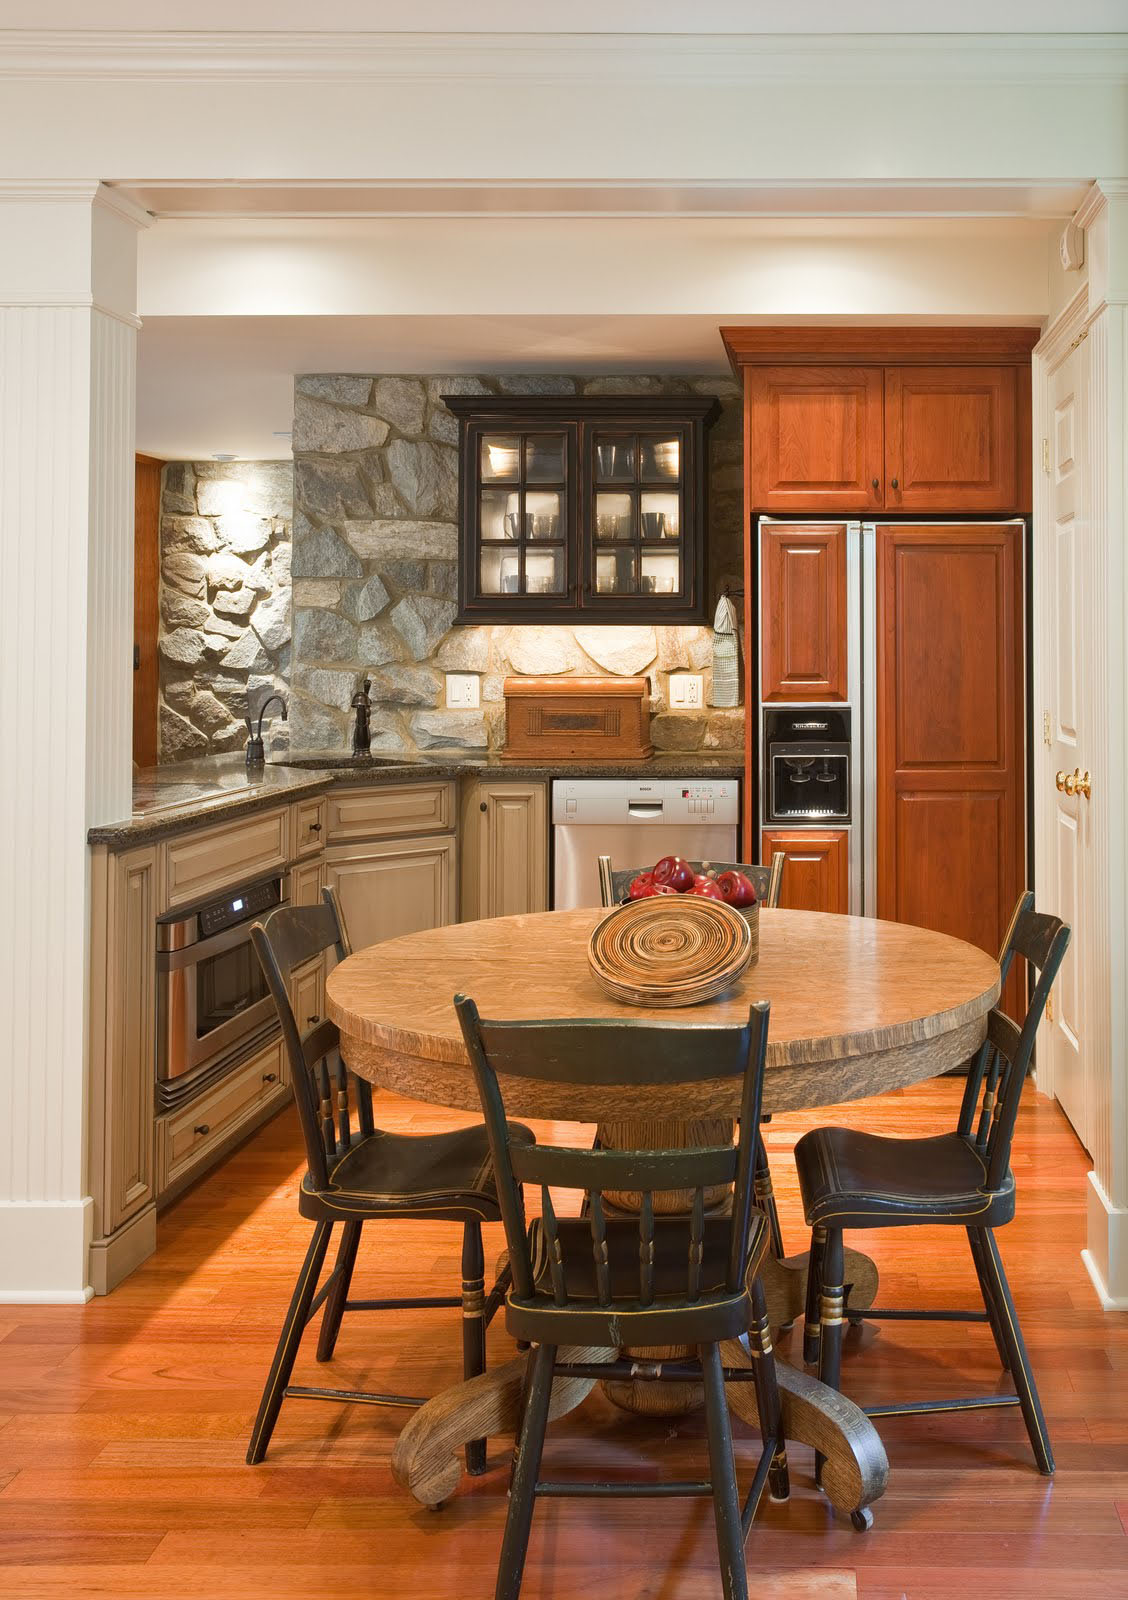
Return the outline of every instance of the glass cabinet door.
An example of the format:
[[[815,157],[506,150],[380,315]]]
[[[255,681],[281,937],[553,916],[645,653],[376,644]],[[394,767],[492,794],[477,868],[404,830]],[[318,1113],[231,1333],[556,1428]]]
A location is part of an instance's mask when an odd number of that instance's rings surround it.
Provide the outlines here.
[[[503,602],[507,597],[549,605],[572,602],[568,555],[570,532],[569,478],[573,475],[574,436],[568,428],[534,431],[483,430],[478,434],[476,450],[476,532],[477,570],[472,580],[475,595],[485,602]]]
[[[690,586],[686,560],[685,519],[686,508],[685,475],[687,439],[682,427],[629,430],[595,426],[590,430],[588,448],[588,477],[591,499],[591,551],[587,587],[591,602],[617,607],[634,600],[647,601],[646,609],[684,605]]]

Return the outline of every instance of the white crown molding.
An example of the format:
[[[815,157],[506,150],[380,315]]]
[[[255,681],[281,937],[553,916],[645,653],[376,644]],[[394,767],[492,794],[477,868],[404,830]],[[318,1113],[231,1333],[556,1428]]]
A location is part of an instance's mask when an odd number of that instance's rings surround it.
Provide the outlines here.
[[[0,30],[0,77],[107,79],[379,80],[405,82],[433,80],[616,81],[667,81],[729,84],[821,80],[841,85],[870,81],[981,81],[1015,83],[1128,82],[1128,33],[1070,34],[859,35],[531,34],[345,34],[274,32]]]
[[[92,311],[137,330],[142,327],[142,319],[134,313],[127,313],[103,303],[92,296],[52,294],[30,287],[9,291],[0,296],[0,310],[40,309]]]
[[[148,228],[154,221],[154,215],[135,201],[123,190],[108,186],[97,180],[23,180],[6,178],[0,181],[0,202],[56,204],[74,202],[97,206],[120,217],[138,228]]]

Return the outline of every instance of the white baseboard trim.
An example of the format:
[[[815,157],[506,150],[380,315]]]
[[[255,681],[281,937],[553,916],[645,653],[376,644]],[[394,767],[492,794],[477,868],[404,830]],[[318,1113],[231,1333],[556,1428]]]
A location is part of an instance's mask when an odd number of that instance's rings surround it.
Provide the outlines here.
[[[1088,1209],[1087,1246],[1080,1254],[1102,1307],[1106,1311],[1128,1310],[1128,1208],[1115,1205],[1105,1191],[1094,1171],[1088,1172]]]
[[[86,1197],[70,1201],[0,1201],[0,1304],[81,1304],[94,1296],[88,1267],[93,1223],[93,1199]]]
[[[38,1290],[14,1290],[0,1289],[0,1305],[34,1305],[57,1304],[63,1305],[84,1304],[94,1298],[94,1288],[89,1286],[83,1289],[73,1290],[60,1289]]]

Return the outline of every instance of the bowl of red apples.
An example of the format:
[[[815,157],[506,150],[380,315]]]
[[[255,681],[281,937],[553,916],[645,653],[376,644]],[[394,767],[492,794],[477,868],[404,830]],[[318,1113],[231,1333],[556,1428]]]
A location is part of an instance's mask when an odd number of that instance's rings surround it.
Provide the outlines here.
[[[758,954],[759,899],[755,886],[745,873],[735,868],[715,869],[705,862],[697,866],[680,856],[667,855],[633,878],[628,887],[626,900],[683,894],[721,900],[744,915],[750,924],[753,938],[753,960]]]

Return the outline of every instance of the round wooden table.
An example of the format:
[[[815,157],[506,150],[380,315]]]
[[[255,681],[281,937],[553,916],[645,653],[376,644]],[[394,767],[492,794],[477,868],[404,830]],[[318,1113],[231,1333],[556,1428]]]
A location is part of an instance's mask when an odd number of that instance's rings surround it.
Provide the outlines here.
[[[701,1006],[653,1011],[614,1002],[596,986],[586,962],[587,939],[603,911],[587,908],[459,924],[390,940],[358,952],[334,969],[327,981],[327,1011],[341,1031],[344,1058],[357,1075],[411,1097],[459,1109],[479,1110],[478,1097],[451,998],[459,991],[472,995],[484,1018],[651,1018],[666,1021],[743,1021],[755,999],[772,1002],[763,1109],[771,1113],[833,1104],[881,1093],[938,1075],[973,1056],[985,1036],[987,1016],[999,993],[999,969],[992,956],[948,936],[900,924],[823,913],[761,910],[759,959],[728,993]],[[510,1116],[596,1123],[607,1143],[661,1126],[660,1143],[712,1142],[739,1106],[739,1084],[722,1079],[678,1089],[656,1115],[652,1091],[550,1084],[499,1079]],[[460,1474],[459,1446],[470,1439],[515,1429],[524,1364],[521,1358],[436,1396],[413,1415],[397,1442],[392,1471],[423,1503],[437,1504],[454,1490]],[[861,1410],[799,1370],[778,1362],[787,1436],[813,1445],[825,1458],[822,1485],[838,1510],[857,1512],[883,1491],[887,1464],[879,1438]],[[805,1256],[768,1264],[764,1279],[773,1326],[790,1321],[803,1309]],[[852,1311],[873,1304],[877,1275],[867,1257],[853,1252],[849,1266]],[[551,1415],[561,1415],[587,1396],[591,1382],[568,1379],[554,1385]],[[746,1421],[757,1422],[752,1384],[730,1386],[730,1404]],[[736,1342],[724,1351],[727,1365],[747,1364],[744,1348]],[[586,1351],[572,1356],[590,1363],[611,1359],[615,1353]]]

